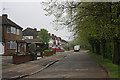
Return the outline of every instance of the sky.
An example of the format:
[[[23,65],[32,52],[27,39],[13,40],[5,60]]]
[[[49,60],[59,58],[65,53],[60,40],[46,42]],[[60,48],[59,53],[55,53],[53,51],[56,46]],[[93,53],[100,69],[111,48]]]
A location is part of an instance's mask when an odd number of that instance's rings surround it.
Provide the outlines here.
[[[59,37],[68,41],[72,40],[72,35],[71,37],[72,33],[70,32],[69,32],[67,28],[61,29],[56,31],[56,27],[53,27],[54,25],[50,23],[55,19],[54,16],[45,16],[46,12],[43,9],[42,4],[39,3],[41,2],[6,2],[8,1],[0,3],[0,8],[2,11],[0,11],[0,15],[2,15],[2,13],[4,14],[8,14],[8,18],[10,19],[19,25],[23,28],[23,30],[27,28],[27,27],[36,28],[38,29],[36,30],[39,30],[43,28],[47,29],[49,33],[54,34]],[[4,7],[5,9],[6,10],[2,10]]]
[[[46,12],[43,9],[42,4],[39,3],[43,1],[48,1],[46,0],[0,0],[0,15],[2,15],[2,13],[7,14],[8,14],[8,18],[12,20],[23,28],[23,30],[27,28],[27,27],[36,28],[38,29],[36,30],[39,30],[43,28],[47,29],[49,33],[54,34],[59,37],[61,37],[61,38],[66,40],[69,41],[73,40],[73,37],[71,31],[70,33],[66,27],[63,29],[59,29],[61,30],[56,31],[56,29],[53,24],[50,23],[55,19],[54,16],[45,16]],[[113,1],[111,0],[83,0],[86,1],[90,1],[88,2],[95,1]],[[70,1],[84,1],[82,0],[67,0]],[[67,1],[65,0],[59,0],[62,1]],[[116,1],[120,1],[120,0],[113,0]],[[5,8],[5,10],[2,9]]]

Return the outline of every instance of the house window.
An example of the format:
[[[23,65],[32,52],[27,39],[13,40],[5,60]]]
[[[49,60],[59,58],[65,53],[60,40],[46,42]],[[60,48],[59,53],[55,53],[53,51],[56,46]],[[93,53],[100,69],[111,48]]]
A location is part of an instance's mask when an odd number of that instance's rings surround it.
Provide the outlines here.
[[[33,36],[24,36],[24,39],[33,39]]]
[[[26,35],[25,38],[25,39],[29,39]]]
[[[19,29],[17,29],[17,35],[21,34],[20,33]]]
[[[14,34],[16,34],[16,28],[14,28]]]
[[[29,36],[29,39],[33,39],[33,36]]]
[[[23,41],[25,38],[23,35],[22,37]]]
[[[7,32],[10,33],[11,33],[11,27],[7,27]]]
[[[14,33],[14,29],[15,28],[11,27],[11,33]]]
[[[10,41],[8,41],[7,44],[7,48],[10,49]]]
[[[16,49],[16,41],[8,41],[7,44],[7,48],[10,49]]]
[[[11,28],[11,33],[16,34],[16,28],[12,27]]]

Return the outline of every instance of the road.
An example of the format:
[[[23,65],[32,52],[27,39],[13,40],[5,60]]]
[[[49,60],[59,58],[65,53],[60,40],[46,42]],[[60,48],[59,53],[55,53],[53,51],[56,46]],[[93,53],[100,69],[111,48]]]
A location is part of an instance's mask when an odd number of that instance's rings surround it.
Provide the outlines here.
[[[96,63],[95,59],[93,59],[90,55],[85,52],[81,50],[80,52],[73,52],[73,51],[65,53],[61,53],[65,55],[65,57],[61,59],[57,62],[47,68],[40,72],[30,76],[25,77],[22,79],[27,79],[27,80],[31,79],[50,78],[108,78],[108,75],[102,67]]]

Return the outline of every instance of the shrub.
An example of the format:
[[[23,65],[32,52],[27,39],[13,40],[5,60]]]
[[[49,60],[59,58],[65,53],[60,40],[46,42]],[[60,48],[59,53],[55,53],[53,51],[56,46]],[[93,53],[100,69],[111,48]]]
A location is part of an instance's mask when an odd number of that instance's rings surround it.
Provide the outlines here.
[[[12,52],[7,55],[15,55],[17,53],[14,52]]]
[[[36,52],[36,44],[32,43],[28,45],[29,47],[29,51],[32,52]]]
[[[55,54],[54,53],[53,51],[55,50],[44,50],[43,55]]]
[[[50,50],[44,50],[45,55],[46,54],[49,54]]]
[[[69,50],[69,47],[63,46],[63,47],[65,50]]]
[[[42,45],[37,45],[37,49],[36,47],[37,52],[43,52],[43,51],[48,49],[48,44],[40,44]]]

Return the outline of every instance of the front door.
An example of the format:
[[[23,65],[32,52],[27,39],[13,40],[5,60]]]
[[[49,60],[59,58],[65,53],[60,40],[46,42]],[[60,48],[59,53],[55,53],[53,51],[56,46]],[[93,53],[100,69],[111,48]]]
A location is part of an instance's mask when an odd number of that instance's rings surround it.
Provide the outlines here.
[[[25,44],[21,43],[20,48],[20,52],[24,52],[24,45]]]

